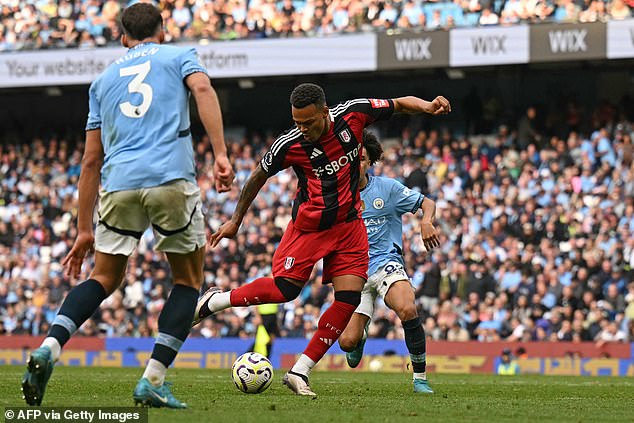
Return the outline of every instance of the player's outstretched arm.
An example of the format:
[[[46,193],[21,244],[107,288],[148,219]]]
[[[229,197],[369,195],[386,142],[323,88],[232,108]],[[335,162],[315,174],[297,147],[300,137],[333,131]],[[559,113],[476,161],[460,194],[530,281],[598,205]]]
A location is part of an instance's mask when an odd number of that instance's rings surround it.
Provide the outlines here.
[[[394,105],[394,113],[403,113],[412,114],[425,113],[435,115],[447,114],[451,112],[451,106],[449,101],[445,97],[441,96],[436,97],[433,101],[427,101],[414,96],[407,96],[393,99]]]
[[[199,116],[210,139],[215,159],[214,166],[214,173],[216,188],[217,192],[225,192],[230,190],[234,177],[234,173],[227,156],[227,150],[224,138],[222,115],[217,95],[211,84],[208,76],[201,72],[195,72],[185,78],[185,82],[195,99],[197,106]]]
[[[428,251],[439,246],[440,242],[438,232],[433,223],[436,211],[436,203],[432,200],[426,197],[421,205],[423,216],[421,222],[421,236],[425,247]]]
[[[86,254],[94,250],[93,218],[94,208],[96,204],[100,180],[101,168],[103,163],[104,157],[103,147],[101,141],[101,129],[86,131],[86,144],[81,166],[81,171],[78,184],[79,200],[79,204],[77,228],[78,233],[74,244],[67,256],[62,260],[62,265],[66,267],[66,275],[76,278],[79,276],[82,264]]]
[[[262,168],[259,164],[256,169],[251,173],[242,190],[235,210],[231,220],[223,224],[216,232],[211,235],[208,243],[213,248],[219,243],[222,238],[233,238],[237,232],[248,209],[257,195],[268,179],[266,172]]]

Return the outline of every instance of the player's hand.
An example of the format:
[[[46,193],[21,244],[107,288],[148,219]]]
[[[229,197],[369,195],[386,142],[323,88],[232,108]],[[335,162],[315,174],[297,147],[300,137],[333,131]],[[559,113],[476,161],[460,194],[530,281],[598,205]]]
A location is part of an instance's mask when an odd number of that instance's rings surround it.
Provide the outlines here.
[[[430,114],[435,115],[447,114],[451,112],[451,107],[450,103],[446,98],[442,96],[437,96],[433,101],[429,103],[426,112]]]
[[[237,224],[231,220],[222,225],[218,230],[209,237],[208,243],[211,248],[215,248],[217,246],[221,239],[226,238],[233,238],[236,234],[239,228],[239,224]]]
[[[234,172],[227,156],[223,154],[216,157],[214,163],[214,169],[215,187],[218,192],[226,192],[230,190],[234,179]]]
[[[69,277],[78,278],[80,274],[82,265],[85,258],[88,253],[94,253],[94,236],[92,232],[79,232],[73,246],[70,251],[62,261],[62,265],[67,268],[65,274]]]
[[[437,230],[432,223],[424,222],[421,225],[421,235],[425,248],[429,251],[439,246],[440,244],[439,235]]]

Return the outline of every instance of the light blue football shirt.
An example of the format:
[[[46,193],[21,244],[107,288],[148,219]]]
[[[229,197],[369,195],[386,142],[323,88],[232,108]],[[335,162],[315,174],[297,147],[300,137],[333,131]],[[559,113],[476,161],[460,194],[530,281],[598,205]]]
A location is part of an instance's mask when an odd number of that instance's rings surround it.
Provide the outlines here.
[[[406,187],[398,181],[389,178],[369,176],[368,184],[360,193],[363,206],[362,216],[367,230],[369,245],[369,275],[373,274],[389,261],[396,261],[404,265],[402,239],[403,234],[402,227],[402,215],[409,212],[414,213],[419,209],[424,199],[423,195]]]
[[[195,49],[148,43],[142,43],[128,50],[127,54],[113,62],[89,87],[89,113],[86,130],[100,129],[105,158],[101,173],[102,188],[108,192],[157,186],[178,179],[185,179],[195,183],[195,169],[189,117],[189,91],[183,79],[194,72],[208,73],[200,61]]]

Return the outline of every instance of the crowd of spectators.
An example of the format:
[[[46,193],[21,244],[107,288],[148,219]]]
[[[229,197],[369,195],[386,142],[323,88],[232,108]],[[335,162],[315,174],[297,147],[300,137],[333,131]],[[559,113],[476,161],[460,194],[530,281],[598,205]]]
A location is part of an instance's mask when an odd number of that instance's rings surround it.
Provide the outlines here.
[[[630,18],[634,7],[634,0],[456,0],[450,1],[396,0],[161,0],[158,4],[162,11],[168,41],[228,40],[246,38],[287,37],[325,35],[339,33],[396,29],[434,30],[462,26],[509,25],[521,23],[556,22],[600,22]],[[0,0],[0,51],[72,47],[87,48],[118,44],[122,32],[118,22],[119,12],[128,5],[128,1],[110,0]]]
[[[512,128],[500,124],[490,136],[460,135],[456,128],[422,130],[421,121],[411,120],[398,138],[385,140],[385,158],[372,169],[375,174],[398,179],[413,189],[428,193],[437,203],[437,225],[441,233],[441,247],[428,255],[422,250],[417,216],[404,216],[404,246],[406,266],[416,292],[417,303],[429,338],[439,340],[593,341],[597,343],[634,340],[634,130],[631,103],[624,100],[620,108],[605,103],[588,116],[570,106],[559,130],[548,122],[558,121],[530,107]],[[76,234],[77,186],[83,143],[53,137],[15,145],[0,143],[0,334],[45,334],[66,293],[78,282],[65,276],[60,261],[69,250]],[[235,240],[226,240],[205,255],[204,288],[214,285],[226,290],[271,273],[271,258],[289,220],[297,180],[290,169],[271,178],[254,201]],[[154,336],[157,331],[157,317],[172,286],[166,259],[151,249],[155,241],[152,232],[147,230],[130,262],[123,284],[79,330],[80,334],[103,336]],[[275,136],[251,134],[228,140],[237,176],[234,190],[224,194],[215,193],[211,179],[212,157],[208,140],[199,138],[194,143],[199,179],[209,231],[233,215],[240,188]],[[334,300],[331,288],[322,285],[319,265],[297,300],[278,307],[283,337],[311,337],[321,312]],[[256,313],[252,308],[236,308],[206,319],[192,334],[205,337],[253,336]],[[402,339],[403,331],[395,314],[380,303],[369,330],[372,337]],[[80,280],[86,279],[92,264],[89,259]],[[591,130],[578,130],[588,124]]]

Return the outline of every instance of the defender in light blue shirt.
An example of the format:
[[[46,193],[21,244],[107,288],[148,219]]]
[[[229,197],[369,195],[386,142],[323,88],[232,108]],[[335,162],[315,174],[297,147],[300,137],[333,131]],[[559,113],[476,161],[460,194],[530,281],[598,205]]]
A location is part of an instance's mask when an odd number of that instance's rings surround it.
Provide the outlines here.
[[[210,139],[215,158],[214,173],[217,191],[224,192],[231,188],[234,174],[226,154],[219,103],[208,76],[193,50],[160,45],[164,39],[161,12],[150,3],[137,3],[125,9],[120,20],[123,28],[122,44],[129,49],[126,55],[117,60],[91,85],[89,94],[90,110],[86,130],[86,141],[78,185],[79,203],[76,241],[62,262],[69,277],[79,278],[85,256],[95,250],[94,268],[88,279],[78,284],[68,293],[41,347],[31,352],[22,382],[23,397],[29,405],[41,405],[49,378],[65,344],[75,332],[99,307],[102,301],[119,287],[126,272],[128,258],[134,251],[143,232],[151,225],[156,239],[155,249],[166,253],[172,273],[174,285],[158,319],[158,335],[148,364],[132,395],[135,402],[154,407],[186,408],[186,404],[175,398],[165,380],[166,372],[189,334],[202,281],[206,235],[199,188],[195,179],[188,101],[190,93],[194,96],[202,123]],[[94,233],[93,216],[99,193],[99,223]]]
[[[402,215],[408,213],[416,213],[423,203],[425,198],[422,194],[411,190],[396,180],[384,177],[366,175],[367,185],[360,191],[362,203],[362,215],[368,234],[370,260],[368,274],[372,275],[389,262],[395,262],[404,266],[402,240],[403,235],[402,222]]]
[[[412,191],[397,181],[388,178],[368,176],[366,170],[382,157],[383,150],[375,136],[366,131],[363,137],[364,150],[361,156],[360,183],[362,206],[362,216],[367,229],[369,245],[369,277],[363,289],[360,303],[339,340],[340,347],[346,352],[347,361],[350,367],[357,367],[361,361],[368,327],[374,311],[374,304],[377,296],[382,296],[386,305],[396,312],[404,328],[406,345],[410,354],[414,374],[413,379],[414,393],[433,393],[426,380],[426,355],[425,334],[417,313],[413,288],[404,269],[402,238],[402,215],[406,213],[416,213],[420,207],[423,211],[423,217],[421,223],[421,235],[426,249],[431,250],[439,245],[438,234],[433,224],[435,209],[435,202],[419,193]]]
[[[107,192],[157,186],[176,179],[183,179],[195,183],[194,157],[190,132],[189,91],[183,82],[189,75],[199,72],[206,75],[206,71],[193,48],[183,48],[150,42],[144,42],[136,45],[112,64],[91,84],[89,92],[89,114],[86,130],[101,128],[101,136],[105,157],[101,175],[102,188]],[[143,166],[134,165],[143,162]]]

